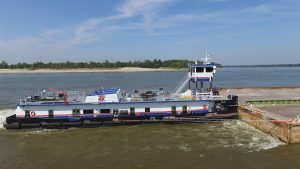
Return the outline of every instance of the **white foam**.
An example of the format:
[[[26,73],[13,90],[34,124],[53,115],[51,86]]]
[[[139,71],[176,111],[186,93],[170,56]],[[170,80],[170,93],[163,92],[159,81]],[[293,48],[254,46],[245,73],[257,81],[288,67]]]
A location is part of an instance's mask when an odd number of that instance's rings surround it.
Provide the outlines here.
[[[46,135],[56,133],[64,133],[65,130],[57,129],[31,129],[33,130],[26,131],[23,133],[27,135],[25,136],[38,135]]]
[[[271,149],[285,144],[285,143],[276,138],[273,137],[265,133],[246,123],[238,120],[236,124],[232,126],[233,132],[237,132],[234,134],[243,134],[240,132],[244,132],[245,135],[247,135],[251,136],[251,140],[249,140],[248,144],[238,145],[240,144],[235,145],[238,147],[246,149],[249,152],[265,150]]]
[[[5,123],[6,119],[6,117],[13,115],[15,113],[15,109],[3,109],[5,110],[0,110],[0,128],[3,128],[3,124]]]
[[[191,149],[188,144],[181,144],[177,146],[178,148],[179,149],[185,152],[187,152],[191,151]]]

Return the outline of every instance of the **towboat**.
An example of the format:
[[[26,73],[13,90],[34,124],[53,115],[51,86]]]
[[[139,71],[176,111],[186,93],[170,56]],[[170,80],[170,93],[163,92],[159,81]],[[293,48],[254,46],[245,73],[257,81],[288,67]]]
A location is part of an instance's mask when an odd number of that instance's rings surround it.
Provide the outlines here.
[[[103,88],[90,92],[62,91],[50,88],[42,91],[38,94],[22,98],[18,104],[14,115],[7,117],[4,126],[7,129],[38,128],[58,128],[81,127],[96,127],[110,125],[139,124],[154,123],[172,123],[195,122],[203,122],[237,118],[238,97],[234,95],[221,96],[218,91],[214,89],[212,84],[216,71],[217,65],[210,63],[207,53],[202,63],[196,61],[192,64],[188,64],[188,72],[184,78],[172,92],[164,90],[164,88],[160,88],[156,90],[122,90],[119,88]]]

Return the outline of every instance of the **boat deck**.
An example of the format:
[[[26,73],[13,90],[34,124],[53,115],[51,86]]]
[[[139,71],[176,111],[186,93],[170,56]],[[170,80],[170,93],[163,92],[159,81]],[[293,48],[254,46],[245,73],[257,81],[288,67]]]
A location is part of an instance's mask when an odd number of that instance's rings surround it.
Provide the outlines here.
[[[288,100],[299,100],[300,98],[300,87],[264,87],[260,88],[241,88],[225,89],[225,88],[220,90],[220,93],[223,94],[230,92],[230,94],[238,95],[239,97],[239,104],[246,104],[247,101],[252,100],[252,101],[259,100],[283,100],[281,101],[287,100],[288,105],[283,102],[279,104],[274,103],[273,105],[272,102],[265,104],[259,104],[255,105],[255,104],[251,106],[252,108],[260,110],[262,112],[264,112],[270,116],[274,117],[278,117],[275,119],[296,119],[298,114],[299,116],[300,114],[300,105],[296,102],[293,104],[289,104]]]
[[[264,88],[250,88],[222,89],[220,93],[224,93],[230,91],[230,93],[235,94],[239,96],[239,101],[240,105],[239,110],[240,119],[252,125],[260,130],[285,142],[290,143],[300,143],[300,122],[299,118],[300,112],[300,87],[268,87]]]

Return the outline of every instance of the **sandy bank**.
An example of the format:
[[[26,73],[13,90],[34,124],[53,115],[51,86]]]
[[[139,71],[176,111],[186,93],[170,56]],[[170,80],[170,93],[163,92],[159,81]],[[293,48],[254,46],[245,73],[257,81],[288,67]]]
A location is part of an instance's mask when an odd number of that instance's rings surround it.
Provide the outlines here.
[[[75,73],[94,72],[150,72],[169,71],[180,71],[185,69],[180,69],[162,68],[147,68],[129,67],[123,67],[125,68],[109,69],[38,69],[34,70],[22,69],[0,69],[0,73]]]

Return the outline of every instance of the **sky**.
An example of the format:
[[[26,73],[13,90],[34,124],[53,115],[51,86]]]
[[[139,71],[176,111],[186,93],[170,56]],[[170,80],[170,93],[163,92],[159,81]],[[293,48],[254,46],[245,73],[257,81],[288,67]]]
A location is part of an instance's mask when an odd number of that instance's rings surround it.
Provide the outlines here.
[[[25,0],[0,0],[0,61],[4,60],[10,64],[22,62],[31,63],[38,61],[49,62],[74,61],[121,61],[153,59],[179,59],[198,60],[204,57],[206,50],[210,54],[211,60],[226,65],[280,64],[300,63],[300,0]]]

